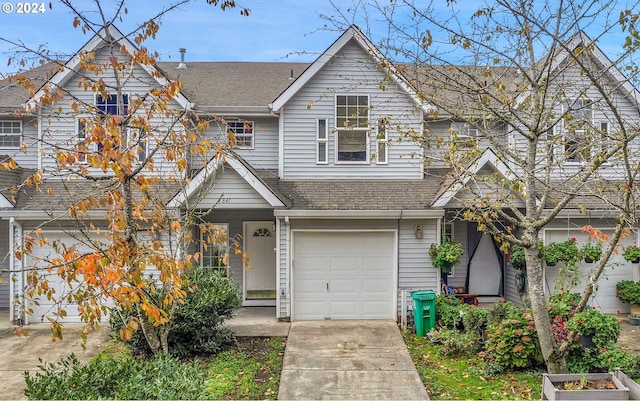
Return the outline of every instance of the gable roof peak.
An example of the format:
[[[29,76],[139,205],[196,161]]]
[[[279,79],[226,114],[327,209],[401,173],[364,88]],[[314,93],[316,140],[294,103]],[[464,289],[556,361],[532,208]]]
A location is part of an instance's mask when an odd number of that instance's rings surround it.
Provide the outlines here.
[[[270,107],[273,112],[279,112],[284,105],[340,51],[353,39],[368,56],[377,64],[384,67],[384,70],[413,101],[418,105],[426,109],[427,105],[421,100],[413,87],[397,69],[394,65],[371,41],[360,29],[357,25],[351,24],[330,47],[326,50],[286,89],[271,103]]]

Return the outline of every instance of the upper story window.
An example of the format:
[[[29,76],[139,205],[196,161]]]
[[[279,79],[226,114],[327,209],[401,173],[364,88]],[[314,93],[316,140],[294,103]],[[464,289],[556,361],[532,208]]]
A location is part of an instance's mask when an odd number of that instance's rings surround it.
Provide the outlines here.
[[[472,137],[474,138],[478,136],[478,129],[474,127],[470,124],[466,122],[451,122],[451,131],[455,131],[459,138],[468,138]]]
[[[378,121],[378,131],[376,137],[377,150],[376,159],[377,164],[388,164],[388,139],[389,123],[386,118],[380,118]]]
[[[366,95],[336,95],[336,162],[359,163],[368,163],[369,123],[369,97]]]
[[[100,94],[96,94],[95,100],[95,104],[98,109],[104,114],[111,115],[118,115],[118,96],[115,94],[110,94],[104,97]],[[123,93],[122,97],[124,114],[127,114],[128,110],[128,95]]]
[[[317,131],[316,141],[317,149],[316,153],[317,157],[316,162],[319,164],[328,164],[328,126],[326,118],[319,118],[317,121],[316,133]]]
[[[572,162],[580,162],[589,160],[592,150],[589,144],[588,136],[589,131],[593,132],[593,112],[592,101],[589,99],[574,99],[563,102],[563,111],[565,114],[563,121],[564,149],[565,161]]]
[[[90,143],[88,140],[89,134],[86,127],[86,119],[83,117],[81,117],[76,120],[76,149],[78,162],[82,163],[86,163],[87,159],[87,153],[91,151],[90,147]]]
[[[0,121],[0,148],[19,148],[20,146],[22,126],[20,121]]]
[[[239,149],[254,149],[254,123],[247,121],[231,121],[226,123],[229,130],[233,135],[235,139],[235,147]]]

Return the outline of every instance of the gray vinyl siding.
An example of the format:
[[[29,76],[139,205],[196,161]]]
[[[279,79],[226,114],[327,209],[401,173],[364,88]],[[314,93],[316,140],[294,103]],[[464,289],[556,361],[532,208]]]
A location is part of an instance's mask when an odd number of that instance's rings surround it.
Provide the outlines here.
[[[440,121],[424,121],[424,137],[427,142],[427,147],[424,152],[425,156],[425,162],[429,168],[436,168],[449,167],[444,164],[442,155],[446,150],[451,137],[451,129],[452,121],[448,120]],[[501,144],[508,144],[508,135],[503,126],[498,126],[491,129],[491,136]],[[458,151],[462,154],[467,149],[474,151],[477,149],[483,150],[491,146],[488,140],[479,138],[477,143],[472,146],[466,147],[461,143],[458,147]]]
[[[245,118],[254,122],[254,149],[235,149],[236,153],[243,158],[255,169],[264,169],[277,170],[279,159],[278,157],[279,145],[279,125],[278,118]]]
[[[593,121],[596,125],[602,122],[609,122],[609,136],[615,133],[618,127],[606,103],[602,100],[602,96],[595,88],[580,72],[578,66],[568,70],[561,76],[556,76],[551,88],[558,88],[565,93],[561,99],[553,99],[550,93],[547,98],[550,108],[552,100],[554,109],[558,114],[562,112],[562,99],[570,100],[577,97],[585,97],[580,91],[585,90],[586,96],[594,102],[593,109]],[[619,82],[605,82],[601,84],[611,92],[611,102],[625,121],[625,127],[637,126],[640,121],[640,117],[637,106],[622,93],[623,89],[614,89],[620,87]],[[604,179],[619,179],[624,170],[615,163],[609,163],[598,170]],[[576,173],[582,168],[581,163],[562,162],[559,167],[553,170],[554,175],[571,175]],[[510,140],[514,149],[525,149],[526,139],[513,130],[510,134]],[[559,143],[554,150],[555,160],[563,162],[563,145]],[[631,149],[637,151],[640,147],[640,138],[632,142]],[[562,123],[555,125],[554,131],[556,135],[560,135],[562,131]],[[539,148],[544,150],[544,144],[540,143]],[[517,171],[517,166],[512,167]]]
[[[362,49],[353,41],[344,46],[342,50],[299,90],[285,106],[282,113],[284,138],[283,148],[282,177],[286,179],[307,178],[352,178],[373,177],[380,179],[391,178],[422,178],[422,164],[420,149],[414,141],[406,140],[398,143],[397,139],[407,132],[421,132],[421,114],[408,95],[399,88],[382,72]],[[370,117],[369,146],[370,158],[366,164],[336,164],[335,103],[335,95],[369,95]],[[377,119],[381,117],[390,117],[388,164],[377,164],[375,160]],[[316,164],[316,122],[318,118],[327,118],[329,131],[328,140],[328,164]],[[386,90],[381,89],[382,84],[386,85]]]
[[[235,148],[232,150],[241,157],[255,169],[259,170],[264,169],[273,170],[277,170],[279,161],[278,153],[279,151],[279,123],[277,117],[244,117],[240,115],[236,116],[217,117],[215,118],[227,118],[231,121],[236,121],[239,119],[245,121],[253,122],[254,126],[254,145],[253,149],[245,149]],[[210,141],[219,143],[227,140],[226,127],[222,122],[215,121],[210,123],[209,127],[205,135]],[[189,155],[191,169],[200,169],[210,160],[213,155],[214,150],[210,150],[206,155]]]
[[[278,318],[285,318],[289,317],[289,310],[288,306],[291,301],[290,297],[289,280],[289,269],[290,251],[289,247],[291,235],[290,225],[282,219],[280,221],[280,228],[278,240],[279,256],[277,262],[276,271],[278,275],[277,280],[280,289],[279,308],[280,314],[279,312]]]
[[[245,208],[249,209],[262,208],[272,208],[261,195],[256,192],[236,171],[229,167],[226,167],[215,175],[213,187],[203,197],[201,201],[197,203],[197,207],[207,209],[213,206],[217,209],[232,209]]]
[[[56,145],[67,149],[75,145],[76,133],[76,116],[87,116],[86,107],[95,105],[95,93],[90,90],[82,90],[82,78],[76,75],[71,78],[64,86],[66,92],[64,100],[58,102],[52,107],[44,107],[40,109],[40,120],[44,154],[42,158],[42,167],[46,170],[55,171],[57,168],[52,147]],[[136,78],[121,78],[123,82],[123,93],[129,95],[129,106],[135,97],[147,95],[151,89],[158,87],[158,83],[140,66],[135,66],[130,74]],[[174,162],[168,162],[162,151],[154,154],[154,171],[145,170],[146,175],[180,176]],[[161,113],[156,113],[156,117],[152,118],[150,123],[155,136],[160,139],[172,125],[171,118],[157,116]],[[109,87],[115,87],[115,78],[107,70],[101,77]],[[96,55],[96,63],[107,60],[108,50],[104,49]],[[157,142],[150,137],[147,153],[151,152]],[[80,105],[78,112],[74,112],[69,104],[75,101]],[[177,109],[181,107],[176,102],[170,103],[168,107]],[[119,58],[125,59],[127,55],[117,52]],[[178,124],[172,129],[176,132],[182,125]],[[96,174],[100,174],[98,170],[94,170]]]
[[[0,270],[4,271],[8,271],[10,267],[10,259],[12,256],[10,253],[10,239],[9,222],[5,219],[0,219]],[[8,272],[0,272],[0,309],[8,309],[10,306],[10,277]]]
[[[439,286],[437,269],[433,267],[428,254],[429,250],[431,244],[437,242],[437,220],[433,219],[426,220],[401,220],[399,225],[398,246],[398,305],[397,303],[398,315],[402,310],[402,298],[404,289],[405,301],[409,305],[412,303],[410,295],[411,291],[424,290],[432,290],[437,292]],[[415,235],[415,225],[422,225],[423,231],[423,238],[417,239]]]
[[[22,131],[21,140],[25,146],[24,148],[14,148],[0,147],[0,155],[7,155],[13,158],[20,167],[27,168],[38,168],[38,149],[39,145],[38,136],[37,119],[33,117],[25,117],[21,121],[21,129]],[[15,121],[15,119],[0,117],[0,121]]]
[[[513,303],[518,306],[523,307],[522,298],[516,287],[515,280],[516,274],[520,273],[525,274],[525,271],[519,272],[521,271],[512,268],[510,264],[505,264],[505,272],[504,276],[505,280],[504,285],[504,299]]]

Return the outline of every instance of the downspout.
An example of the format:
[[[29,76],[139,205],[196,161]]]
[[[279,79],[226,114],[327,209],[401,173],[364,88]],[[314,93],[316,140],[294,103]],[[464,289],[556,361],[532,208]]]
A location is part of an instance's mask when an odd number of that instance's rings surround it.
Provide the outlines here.
[[[11,306],[9,312],[9,320],[19,325],[25,324],[25,317],[20,313],[16,313],[16,305],[19,300],[23,305],[23,310],[26,308],[24,296],[22,291],[25,280],[25,274],[22,259],[18,261],[15,256],[17,247],[21,247],[22,243],[22,226],[16,222],[15,217],[10,217],[9,222],[10,254],[9,263],[10,261],[10,281],[9,285]]]
[[[440,245],[441,241],[442,233],[442,228],[443,220],[445,217],[444,216],[438,219],[437,220],[436,234],[437,236],[436,241],[437,245]],[[436,285],[437,285],[436,293],[441,294],[442,285],[441,284],[441,270],[440,268],[436,268],[437,275],[436,279],[437,281]]]

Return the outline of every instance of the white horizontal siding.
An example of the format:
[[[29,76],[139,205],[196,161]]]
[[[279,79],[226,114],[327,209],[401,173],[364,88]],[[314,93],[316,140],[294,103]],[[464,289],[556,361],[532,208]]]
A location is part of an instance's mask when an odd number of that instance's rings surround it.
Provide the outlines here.
[[[223,170],[218,172],[214,178],[214,186],[197,204],[197,208],[203,208],[207,209],[215,206],[215,209],[229,209],[246,208],[250,209],[261,208],[271,208],[267,201],[248,184],[243,177],[230,167],[227,167]]]
[[[24,117],[21,121],[21,127],[22,131],[21,140],[24,146],[21,148],[0,147],[0,155],[7,155],[13,158],[20,167],[27,168],[38,168],[38,153],[39,145],[38,136],[37,119],[32,117]],[[14,119],[8,118],[0,118],[3,121],[14,121]]]
[[[54,148],[58,146],[64,149],[68,149],[75,145],[76,125],[76,116],[87,116],[87,107],[93,107],[95,94],[91,89],[83,90],[83,78],[77,75],[69,79],[64,86],[65,93],[64,98],[51,107],[41,107],[40,112],[40,119],[43,153],[41,157],[42,167],[47,171],[57,171]],[[131,71],[127,70],[120,76],[123,93],[129,95],[129,108],[136,96],[144,96],[157,87],[157,83],[141,66],[135,66]],[[158,146],[158,141],[162,140],[176,119],[169,115],[163,115],[162,112],[154,111],[153,116],[150,120],[151,130],[148,147],[148,153]],[[179,177],[180,173],[176,169],[175,162],[168,162],[162,151],[154,154],[154,171],[145,170],[145,174],[152,175]],[[108,88],[116,86],[116,80],[109,68],[98,76],[87,73],[92,80],[103,79]],[[96,63],[104,63],[109,55],[108,50],[104,49],[96,54]],[[170,102],[169,108],[178,109],[179,105],[175,102]],[[78,111],[72,110],[71,105],[75,101],[79,106]],[[116,51],[118,59],[126,59],[126,55]],[[182,125],[178,124],[172,130],[179,131]],[[137,112],[142,115],[146,112],[143,107]],[[100,174],[98,170],[94,170],[95,174]]]
[[[398,265],[398,312],[402,311],[402,295],[404,289],[408,301],[410,297],[408,295],[410,291],[425,290],[430,290],[437,291],[439,286],[437,269],[433,267],[428,253],[431,244],[437,242],[437,219],[430,219],[428,220],[401,220],[399,224]],[[422,225],[423,234],[421,239],[416,238],[415,231],[415,225]]]
[[[0,219],[0,270],[8,271],[10,266],[10,259],[12,256],[10,253],[10,239],[9,222],[5,219]],[[6,273],[0,273],[0,309],[8,309],[10,306],[10,298],[9,294],[10,276],[8,272]]]
[[[373,177],[381,179],[390,178],[420,178],[422,173],[422,163],[419,146],[413,141],[408,140],[396,142],[405,132],[421,132],[421,114],[409,97],[390,80],[383,71],[379,70],[366,53],[354,42],[350,42],[305,85],[287,104],[282,116],[284,133],[282,175],[285,179],[308,178],[320,178]],[[367,164],[336,164],[335,149],[335,94],[370,95],[370,148],[372,157]],[[388,164],[376,164],[375,159],[376,126],[378,118],[383,116],[390,117]],[[328,139],[329,159],[328,164],[316,164],[316,118],[327,118],[330,135]],[[386,90],[381,89],[381,85],[386,85]]]

